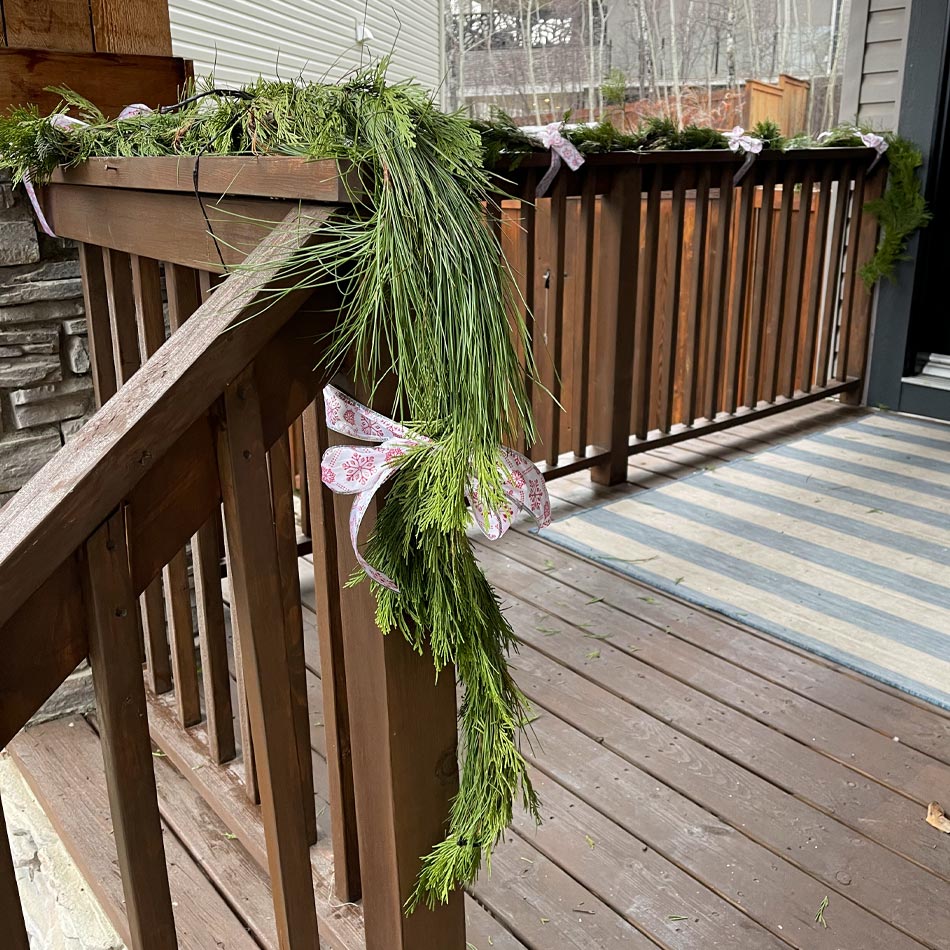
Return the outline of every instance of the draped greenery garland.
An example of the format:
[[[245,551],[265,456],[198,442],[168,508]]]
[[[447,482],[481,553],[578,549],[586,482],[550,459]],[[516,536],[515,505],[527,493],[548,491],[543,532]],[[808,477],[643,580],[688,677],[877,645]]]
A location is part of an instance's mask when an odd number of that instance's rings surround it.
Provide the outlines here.
[[[329,348],[328,366],[354,364],[357,380],[371,390],[386,377],[396,381],[395,417],[434,444],[404,455],[365,552],[369,562],[396,582],[398,594],[374,583],[379,628],[402,636],[420,653],[430,653],[437,673],[453,667],[464,692],[461,710],[461,780],[444,840],[425,858],[409,906],[446,901],[454,888],[473,880],[510,821],[516,799],[537,818],[538,804],[519,745],[529,706],[508,672],[506,657],[515,644],[513,631],[475,558],[467,533],[471,521],[464,493],[474,477],[487,509],[503,503],[499,445],[535,432],[516,346],[530,354],[514,285],[493,231],[485,226],[483,203],[498,198],[490,169],[499,154],[534,150],[538,146],[502,115],[486,124],[438,111],[427,92],[413,82],[386,84],[384,61],[334,85],[257,81],[237,95],[221,95],[208,84],[201,95],[171,110],[110,121],[91,104],[65,89],[61,111],[71,110],[89,125],[64,129],[28,106],[0,116],[0,166],[41,183],[57,165],[74,166],[91,157],[226,154],[289,154],[346,161],[357,169],[363,193],[349,211],[326,222],[323,242],[294,253],[287,263],[297,286],[335,285],[343,295],[342,318]],[[628,149],[727,148],[727,140],[719,131],[652,119],[633,132],[620,131],[608,122],[564,132],[583,153]],[[892,141],[892,153],[907,170],[889,207],[890,188],[878,210],[886,230],[875,274],[886,273],[903,249],[907,233],[922,222],[911,156]],[[775,148],[817,143],[783,140],[777,128],[751,129]],[[860,145],[854,129],[839,132],[820,144]]]

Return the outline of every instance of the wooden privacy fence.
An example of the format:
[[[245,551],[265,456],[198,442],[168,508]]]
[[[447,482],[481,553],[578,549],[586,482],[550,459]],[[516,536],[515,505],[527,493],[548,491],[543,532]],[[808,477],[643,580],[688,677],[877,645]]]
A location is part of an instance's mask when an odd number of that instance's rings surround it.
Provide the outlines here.
[[[280,948],[341,948],[465,950],[462,895],[436,911],[402,912],[423,856],[440,840],[457,780],[455,686],[451,675],[433,683],[431,658],[417,656],[401,637],[380,637],[369,587],[342,589],[355,564],[345,525],[347,513],[319,481],[319,458],[330,439],[323,421],[318,344],[336,320],[339,302],[331,291],[313,296],[298,288],[275,304],[267,289],[287,285],[279,266],[290,247],[320,241],[320,223],[345,199],[336,164],[277,158],[259,160],[205,157],[200,176],[206,209],[227,263],[247,259],[257,267],[226,279],[195,194],[190,159],[98,160],[56,178],[43,197],[56,233],[79,241],[99,411],[77,438],[0,512],[0,747],[8,742],[84,657],[91,661],[117,856],[117,878],[89,881],[101,896],[123,890],[126,914],[113,921],[124,941],[137,950],[177,947],[153,768],[154,742],[270,875]],[[317,829],[298,569],[295,481],[312,536],[323,710],[329,813]],[[27,948],[10,853],[0,851],[0,917],[13,950]],[[192,933],[190,946],[208,947],[214,935]],[[191,612],[189,571],[193,571],[196,611]]]
[[[578,172],[560,174],[549,197],[533,202],[504,201],[500,223],[503,245],[525,295],[534,356],[543,386],[534,388],[533,401],[541,435],[531,457],[546,463],[548,478],[589,467],[596,481],[611,483],[625,479],[628,455],[836,393],[859,399],[867,358],[871,299],[856,272],[874,249],[878,226],[862,207],[884,187],[883,167],[868,175],[871,158],[867,149],[818,149],[760,155],[737,188],[732,182],[741,160],[727,152],[677,152],[592,156]],[[531,158],[508,174],[525,196],[531,195],[547,157]]]

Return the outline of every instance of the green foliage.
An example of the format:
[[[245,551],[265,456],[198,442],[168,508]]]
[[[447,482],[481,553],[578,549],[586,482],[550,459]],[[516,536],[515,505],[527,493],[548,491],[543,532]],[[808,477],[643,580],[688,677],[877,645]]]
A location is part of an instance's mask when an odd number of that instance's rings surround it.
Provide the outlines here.
[[[90,105],[71,93],[62,108],[79,109],[91,126],[63,132],[31,109],[16,109],[0,120],[0,162],[20,180],[27,171],[40,182],[59,164],[74,165],[90,157],[217,153],[294,154],[353,162],[368,198],[326,224],[321,243],[293,254],[285,264],[297,287],[335,286],[343,296],[342,320],[333,333],[329,368],[347,368],[370,389],[388,376],[396,380],[396,416],[435,443],[404,456],[368,547],[368,558],[397,582],[399,595],[374,584],[381,630],[405,637],[418,652],[432,655],[436,675],[453,665],[463,688],[461,781],[445,840],[426,858],[409,906],[447,900],[454,888],[472,880],[511,819],[516,796],[537,818],[537,802],[520,748],[520,732],[529,717],[526,701],[511,679],[505,660],[514,635],[475,557],[466,533],[471,520],[464,496],[474,476],[489,508],[503,501],[499,445],[521,431],[534,436],[530,406],[509,326],[516,292],[493,231],[485,226],[482,202],[493,199],[480,136],[465,117],[440,113],[424,90],[412,83],[386,84],[385,64],[357,72],[344,84],[305,85],[260,81],[248,87],[243,99],[212,93],[175,111],[108,122]]]
[[[777,123],[772,120],[762,120],[749,130],[748,134],[762,140],[764,149],[784,149],[786,142]]]
[[[626,100],[627,76],[621,69],[615,67],[610,69],[606,78],[601,86],[601,94],[605,103],[609,105],[623,105]]]
[[[889,163],[887,186],[882,197],[867,203],[864,209],[878,219],[882,229],[881,236],[873,257],[859,272],[868,289],[883,277],[893,281],[897,262],[906,259],[905,252],[909,238],[918,229],[925,226],[931,219],[916,170],[922,163],[921,153],[913,144],[896,135],[889,135],[886,155]]]

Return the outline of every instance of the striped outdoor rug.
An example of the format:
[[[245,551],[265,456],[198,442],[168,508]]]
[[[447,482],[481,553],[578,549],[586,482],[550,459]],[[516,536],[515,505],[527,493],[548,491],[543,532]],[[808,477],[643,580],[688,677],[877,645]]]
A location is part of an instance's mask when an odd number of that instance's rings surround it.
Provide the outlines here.
[[[950,425],[881,413],[703,472],[660,488],[569,516],[545,530],[544,537],[670,593],[726,615],[937,704],[950,706]]]

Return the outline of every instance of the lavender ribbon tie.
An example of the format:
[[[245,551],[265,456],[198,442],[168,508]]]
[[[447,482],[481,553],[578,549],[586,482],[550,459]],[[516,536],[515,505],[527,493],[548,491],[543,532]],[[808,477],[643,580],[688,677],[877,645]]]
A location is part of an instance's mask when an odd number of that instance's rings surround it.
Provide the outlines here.
[[[544,126],[529,126],[523,127],[523,131],[533,136],[551,152],[551,160],[549,168],[537,186],[535,196],[539,198],[545,195],[561,167],[563,160],[573,172],[577,170],[584,164],[585,158],[580,152],[562,133],[563,124],[555,122]]]
[[[362,521],[376,492],[397,471],[398,459],[411,449],[427,445],[434,446],[431,440],[368,408],[330,384],[323,390],[327,428],[347,436],[381,444],[364,446],[332,446],[325,451],[321,463],[322,482],[335,493],[356,495],[349,517],[350,539],[359,564],[370,578],[386,588],[398,592],[398,588],[390,578],[367,562],[359,550],[358,539]],[[497,540],[508,530],[519,508],[534,516],[540,528],[550,524],[550,502],[543,475],[529,459],[504,445],[501,449],[502,463],[499,467],[506,503],[494,510],[485,508],[480,498],[478,482],[474,477],[469,480],[466,495],[475,522],[489,540]]]
[[[32,179],[28,171],[23,174],[22,182],[39,224],[44,233],[51,237],[56,237],[40,205]],[[51,126],[63,132],[70,132],[74,130],[88,127],[88,122],[60,113],[51,117],[50,122]],[[150,113],[152,109],[141,102],[125,106],[116,118],[122,120]]]

